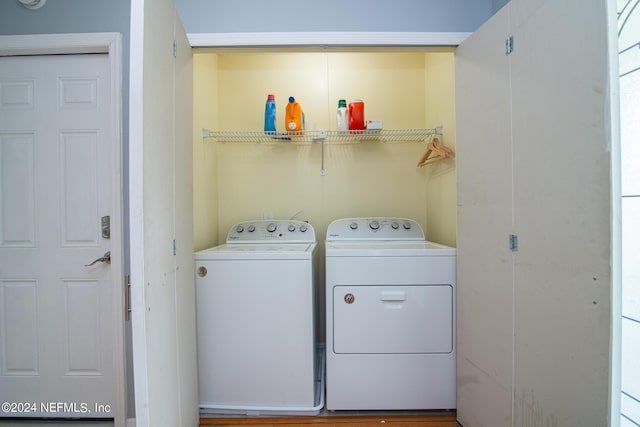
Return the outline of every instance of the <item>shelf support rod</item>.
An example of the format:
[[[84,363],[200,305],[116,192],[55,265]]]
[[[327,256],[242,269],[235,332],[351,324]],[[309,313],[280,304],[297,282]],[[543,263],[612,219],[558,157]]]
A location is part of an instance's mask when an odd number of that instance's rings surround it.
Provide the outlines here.
[[[324,167],[325,159],[324,161],[325,153],[325,138],[321,139],[321,169],[320,174],[321,176],[325,176],[325,165]]]

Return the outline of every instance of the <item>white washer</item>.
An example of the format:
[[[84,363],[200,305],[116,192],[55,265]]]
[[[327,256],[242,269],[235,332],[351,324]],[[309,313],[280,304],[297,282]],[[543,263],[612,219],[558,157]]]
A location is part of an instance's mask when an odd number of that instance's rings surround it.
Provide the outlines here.
[[[202,412],[256,415],[265,414],[316,415],[323,406],[323,352],[316,346],[316,290],[317,244],[313,226],[301,221],[258,221],[245,222],[234,225],[228,233],[226,244],[195,253],[199,388],[200,407]]]
[[[328,226],[326,238],[326,360],[326,407],[330,410],[400,410],[455,409],[456,403],[456,249],[426,241],[420,225],[409,218],[350,218],[336,220]]]

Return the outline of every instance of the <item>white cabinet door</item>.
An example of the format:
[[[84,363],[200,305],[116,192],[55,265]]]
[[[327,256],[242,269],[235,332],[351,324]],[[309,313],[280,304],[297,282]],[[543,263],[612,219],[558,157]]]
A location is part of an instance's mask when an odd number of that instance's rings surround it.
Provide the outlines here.
[[[607,103],[606,7],[604,1],[513,0],[456,50],[456,96],[458,201],[458,418],[464,426],[560,425],[605,426],[608,413],[610,285],[610,193]],[[509,235],[517,236],[517,250],[509,251]],[[504,46],[512,35],[512,51],[508,55]]]
[[[193,261],[192,178],[192,54],[172,0],[154,1],[132,1],[130,104],[130,216],[131,230],[132,332],[135,382],[136,422],[138,426],[197,426],[198,420]]]
[[[177,12],[174,18],[176,47],[175,74],[174,73],[175,125],[174,162],[175,171],[174,180],[174,203],[175,215],[174,230],[176,241],[175,249],[176,265],[176,289],[175,300],[177,331],[176,342],[179,354],[178,369],[180,380],[178,392],[178,403],[181,410],[181,427],[197,426],[199,422],[198,401],[198,384],[195,303],[195,283],[193,257],[194,246],[193,235],[194,226],[193,221],[193,67],[192,49],[186,36]]]
[[[565,0],[561,2],[548,0],[535,2],[516,1],[511,3],[510,19],[515,51],[510,55],[511,67],[514,192],[514,230],[518,237],[518,251],[514,257],[514,425],[524,425],[534,414],[549,424],[592,426],[608,425],[608,404],[611,272],[610,266],[611,192],[607,77],[608,73],[606,2],[599,0]]]
[[[457,129],[456,154],[458,181],[458,259],[457,318],[458,365],[458,418],[464,426],[511,426],[513,319],[513,256],[508,247],[508,237],[512,232],[512,156],[510,114],[509,61],[505,53],[505,40],[508,35],[508,10],[506,6],[461,45],[456,52],[456,115]]]

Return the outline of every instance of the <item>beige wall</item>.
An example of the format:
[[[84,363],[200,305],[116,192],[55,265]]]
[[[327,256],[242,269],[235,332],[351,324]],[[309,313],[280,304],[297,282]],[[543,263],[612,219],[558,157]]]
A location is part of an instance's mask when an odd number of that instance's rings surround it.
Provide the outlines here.
[[[194,72],[194,107],[193,111],[194,123],[193,134],[194,138],[193,159],[194,201],[194,250],[201,250],[216,245],[218,240],[217,166],[215,151],[216,145],[202,139],[202,128],[215,129],[218,125],[217,113],[218,109],[218,94],[217,63],[218,59],[216,55],[200,54],[196,52],[193,56]]]
[[[297,218],[313,223],[319,241],[323,241],[327,225],[334,219],[353,216],[394,216],[414,218],[426,228],[428,239],[454,246],[456,241],[455,160],[448,160],[418,169],[416,164],[425,147],[425,143],[383,143],[325,144],[325,176],[321,175],[322,148],[320,143],[306,144],[281,143],[273,145],[219,143],[200,137],[202,129],[262,131],[266,95],[272,93],[276,94],[278,129],[283,131],[285,107],[289,96],[295,96],[304,110],[308,130],[336,130],[335,115],[338,99],[364,99],[366,119],[382,119],[386,129],[444,126],[443,143],[455,148],[454,117],[453,52],[426,53],[422,52],[383,53],[308,52],[304,53],[196,53],[194,60],[195,75],[194,140],[195,231],[196,250],[222,243],[230,226],[239,221],[262,218],[267,211],[277,219]]]
[[[456,162],[454,160],[437,162],[425,168],[425,173],[427,180],[426,214],[427,218],[427,228],[426,233],[429,240],[438,242],[452,246],[456,246],[456,220],[457,216],[456,179]],[[433,53],[425,55],[425,107],[426,127],[433,127],[441,124],[444,130],[441,142],[455,151],[456,132],[454,96],[454,55],[450,53]]]

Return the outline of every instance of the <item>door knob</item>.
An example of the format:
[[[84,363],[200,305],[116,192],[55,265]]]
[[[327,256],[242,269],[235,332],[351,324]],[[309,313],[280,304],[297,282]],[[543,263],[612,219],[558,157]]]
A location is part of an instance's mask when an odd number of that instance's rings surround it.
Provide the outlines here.
[[[107,251],[102,257],[98,258],[89,264],[86,264],[85,267],[92,266],[97,263],[100,262],[104,262],[108,264],[112,263],[111,262],[111,256],[110,251]]]

